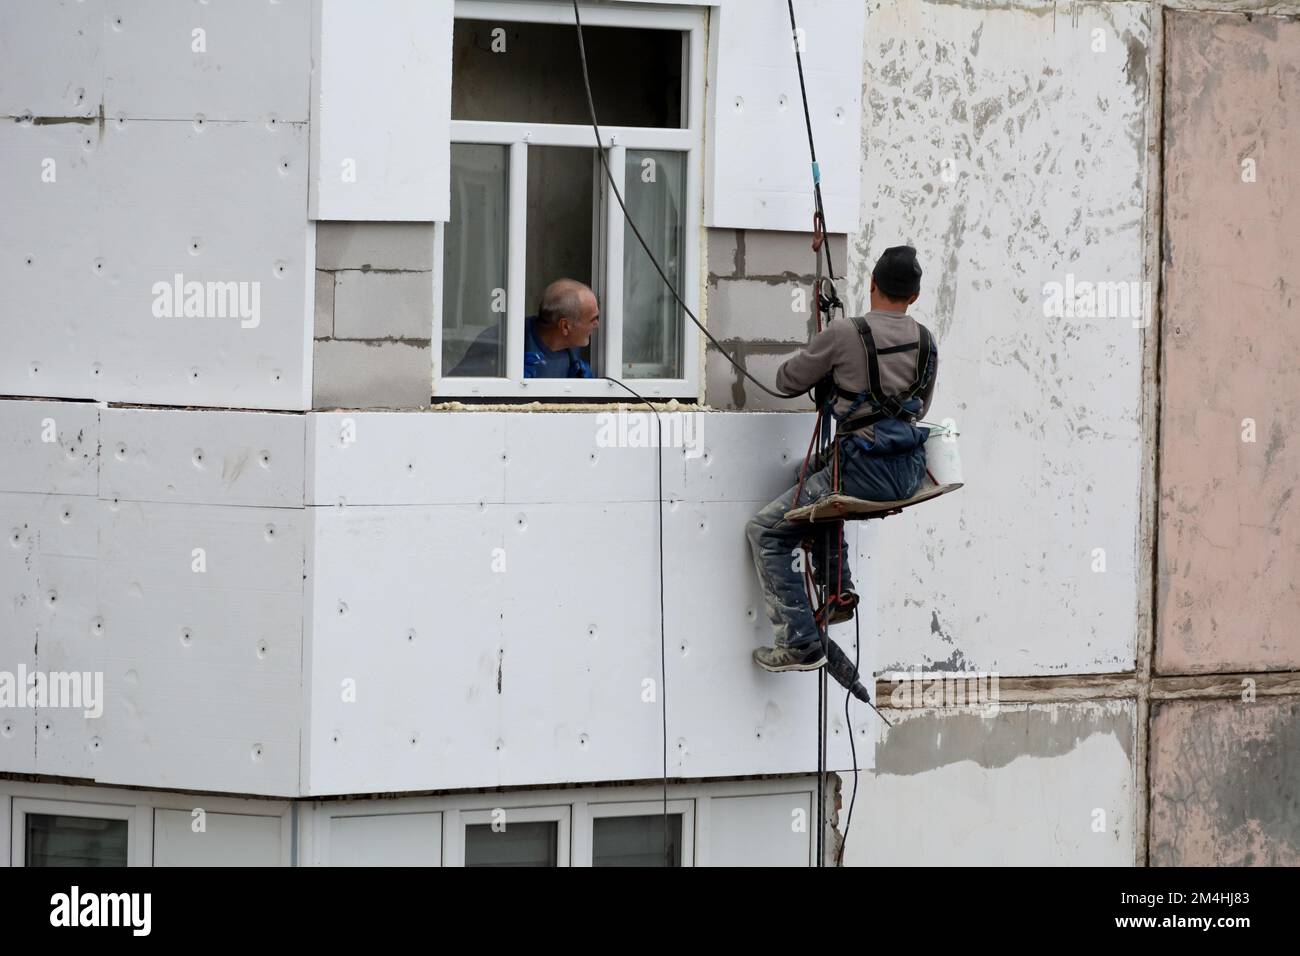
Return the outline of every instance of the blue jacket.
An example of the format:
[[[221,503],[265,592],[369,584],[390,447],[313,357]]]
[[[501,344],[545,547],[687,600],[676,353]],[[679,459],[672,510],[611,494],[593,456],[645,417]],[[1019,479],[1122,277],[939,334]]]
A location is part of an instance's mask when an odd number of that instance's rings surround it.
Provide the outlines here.
[[[557,351],[548,350],[536,332],[536,316],[528,316],[525,321],[524,378],[594,378],[592,368],[582,359],[580,348],[570,348]],[[472,343],[461,360],[451,372],[451,376],[501,376],[502,370],[496,367],[502,326],[498,323],[487,327]]]

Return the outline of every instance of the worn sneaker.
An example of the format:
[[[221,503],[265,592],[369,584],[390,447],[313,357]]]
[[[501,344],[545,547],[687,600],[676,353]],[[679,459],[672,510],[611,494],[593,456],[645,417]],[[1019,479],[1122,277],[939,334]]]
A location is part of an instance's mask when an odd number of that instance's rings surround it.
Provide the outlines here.
[[[780,646],[759,648],[752,653],[756,663],[765,670],[772,672],[799,671],[813,671],[823,666],[826,662],[826,656],[820,640],[802,647],[790,647]]]

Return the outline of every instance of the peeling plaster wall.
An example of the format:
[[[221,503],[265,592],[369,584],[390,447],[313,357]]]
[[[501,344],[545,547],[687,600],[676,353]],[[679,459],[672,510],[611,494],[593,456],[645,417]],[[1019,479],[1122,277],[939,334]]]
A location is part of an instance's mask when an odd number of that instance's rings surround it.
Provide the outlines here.
[[[1002,706],[996,717],[932,710],[905,712],[892,728],[881,728],[876,751],[876,769],[860,775],[844,861],[848,866],[995,865],[1131,865],[1134,849],[1134,774],[1135,708],[1132,700]],[[842,833],[854,788],[852,772],[839,771],[843,784],[839,826]]]
[[[1297,337],[1296,285],[1300,283],[1300,181],[1295,158],[1300,149],[1300,125],[1294,104],[1300,99],[1300,21],[1181,13],[1171,16],[1166,111],[1165,296],[1163,343],[1159,551],[1158,670],[1173,673],[1300,668],[1300,591],[1300,505],[1293,499],[1300,456],[1293,425],[1300,413],[1300,341]]]
[[[882,664],[999,671],[1004,674],[1083,673],[1132,669],[1135,656],[1141,434],[1139,426],[1143,332],[1128,315],[1045,317],[1045,284],[1142,281],[1148,53],[1152,6],[1118,3],[1073,7],[1073,15],[1048,4],[989,7],[909,0],[869,4],[864,105],[864,228],[849,250],[852,302],[864,303],[870,268],[884,247],[904,242],[917,246],[926,275],[914,313],[931,327],[938,340],[941,367],[931,421],[953,419],[960,433],[965,489],[876,528],[881,594]]]

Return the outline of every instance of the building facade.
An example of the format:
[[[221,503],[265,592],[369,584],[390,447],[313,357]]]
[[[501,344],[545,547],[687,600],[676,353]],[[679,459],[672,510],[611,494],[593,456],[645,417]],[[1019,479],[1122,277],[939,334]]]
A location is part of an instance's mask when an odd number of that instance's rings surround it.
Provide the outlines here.
[[[932,863],[1294,864],[1300,856],[1298,673],[1296,455],[1285,426],[1296,405],[1294,101],[1300,90],[1300,6],[1245,2],[956,3],[801,0],[797,35],[778,0],[584,4],[584,48],[601,139],[591,129],[571,3],[536,0],[233,0],[219,3],[15,0],[0,11],[0,528],[0,852],[8,864],[611,865],[805,865],[818,863],[817,681],[756,670],[749,651],[770,639],[743,524],[794,479],[814,424],[809,403],[764,396],[687,320],[626,225],[616,191],[684,302],[742,367],[763,383],[812,333],[811,181],[795,47],[803,58],[837,285],[850,310],[865,310],[870,266],[886,245],[916,245],[926,274],[915,314],[934,331],[943,362],[932,418],[960,434],[964,489],[848,534],[861,591],[861,654],[889,723],[832,689],[827,717],[826,862],[861,865]],[[544,282],[565,274],[592,285],[603,317],[587,356],[596,371],[663,405],[657,422],[614,381],[525,377],[523,330]],[[482,337],[498,346],[487,367],[457,368]],[[832,631],[851,650],[852,624]]]

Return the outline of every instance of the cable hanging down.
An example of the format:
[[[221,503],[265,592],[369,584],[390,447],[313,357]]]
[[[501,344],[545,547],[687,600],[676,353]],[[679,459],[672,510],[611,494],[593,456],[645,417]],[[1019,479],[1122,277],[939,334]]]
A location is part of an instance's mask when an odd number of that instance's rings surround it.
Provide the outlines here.
[[[585,93],[600,164],[625,221],[663,283],[686,316],[739,374],[769,396],[784,399],[797,398],[801,395],[785,395],[763,384],[742,367],[698,319],[666,274],[628,210],[605,153],[595,108],[578,0],[572,2]],[[824,312],[830,321],[834,309],[844,310],[834,284],[835,273],[829,245],[826,241],[826,223],[816,154],[793,0],[787,0],[810,153],[814,195],[813,248],[818,260],[813,299],[818,331],[822,328],[821,317]],[[827,729],[826,718],[826,672],[824,667],[819,675],[818,694],[817,787],[817,866],[825,866],[825,790]],[[664,560],[662,514],[662,434],[657,444],[659,459],[659,492],[658,497],[661,684],[666,677],[666,646],[664,600]],[[846,692],[845,705],[855,784],[840,850],[842,861],[858,787],[859,772],[849,713],[850,692]],[[667,729],[666,700],[661,703],[663,754],[663,806],[665,863],[669,841],[667,797]],[[819,413],[812,442],[824,448],[830,437],[823,432],[829,422]],[[632,394],[650,409],[662,430],[657,409],[646,399],[618,379],[601,376]],[[860,631],[855,642],[854,673],[860,662]],[[826,263],[826,277],[822,275],[822,256]],[[824,441],[816,443],[820,432]],[[826,557],[829,575],[829,549]],[[868,707],[875,708],[868,698]]]
[[[787,400],[800,397],[783,394],[763,384],[737,362],[723,346],[704,326],[683,299],[649,247],[641,232],[629,213],[609,165],[599,129],[589,75],[578,2],[573,0],[573,5],[583,79],[591,121],[597,144],[597,154],[608,181],[610,189],[623,213],[624,220],[635,236],[656,271],[683,311],[707,339],[740,374],[765,393],[776,398]]]

